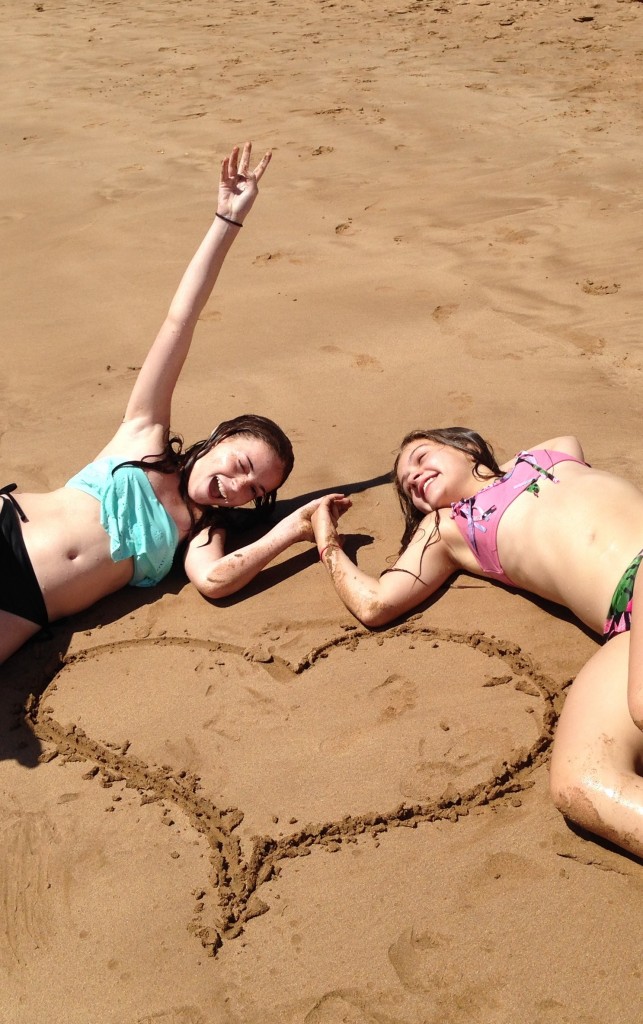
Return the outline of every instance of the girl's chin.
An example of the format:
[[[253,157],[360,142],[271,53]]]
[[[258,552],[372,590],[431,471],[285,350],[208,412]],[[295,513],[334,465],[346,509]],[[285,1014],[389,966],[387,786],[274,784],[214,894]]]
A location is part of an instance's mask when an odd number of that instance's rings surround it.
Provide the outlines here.
[[[223,499],[214,497],[209,491],[202,493],[199,492],[193,493],[188,492],[188,496],[194,503],[203,507],[210,507],[215,508],[224,505]]]

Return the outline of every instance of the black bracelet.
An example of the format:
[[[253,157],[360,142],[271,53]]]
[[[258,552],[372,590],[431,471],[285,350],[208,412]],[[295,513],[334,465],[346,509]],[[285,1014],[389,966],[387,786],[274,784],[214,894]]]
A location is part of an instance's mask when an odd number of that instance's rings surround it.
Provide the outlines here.
[[[225,216],[217,212],[215,216],[230,224],[240,228],[244,225],[239,222]]]

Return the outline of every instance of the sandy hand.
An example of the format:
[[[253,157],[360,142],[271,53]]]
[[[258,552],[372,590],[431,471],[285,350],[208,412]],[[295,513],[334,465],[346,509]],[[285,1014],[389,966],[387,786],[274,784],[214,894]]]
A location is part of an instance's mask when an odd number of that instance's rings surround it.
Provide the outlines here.
[[[317,506],[312,515],[311,522],[317,544],[322,547],[337,540],[337,524],[342,515],[352,506],[351,500],[341,494],[329,494],[318,500]]]

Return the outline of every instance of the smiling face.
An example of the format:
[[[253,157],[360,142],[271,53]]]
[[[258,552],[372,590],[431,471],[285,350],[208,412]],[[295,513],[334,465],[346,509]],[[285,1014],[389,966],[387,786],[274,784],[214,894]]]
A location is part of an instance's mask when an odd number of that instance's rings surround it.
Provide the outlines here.
[[[197,504],[216,507],[236,507],[244,505],[277,489],[283,481],[285,473],[284,465],[273,449],[262,439],[244,434],[237,434],[220,441],[194,462],[188,481],[188,496]]]
[[[435,529],[438,529],[439,511],[462,498],[471,497],[483,485],[502,474],[490,445],[475,431],[467,427],[456,426],[443,428],[411,431],[404,437],[394,466],[395,484],[405,522],[400,549],[400,554],[406,549],[423,518],[431,512],[435,512]]]
[[[469,454],[453,447],[430,440],[417,439],[410,442],[402,448],[397,464],[396,472],[398,487],[417,510],[424,514],[447,507],[464,497],[468,496],[467,492],[477,487],[473,473],[473,460]]]

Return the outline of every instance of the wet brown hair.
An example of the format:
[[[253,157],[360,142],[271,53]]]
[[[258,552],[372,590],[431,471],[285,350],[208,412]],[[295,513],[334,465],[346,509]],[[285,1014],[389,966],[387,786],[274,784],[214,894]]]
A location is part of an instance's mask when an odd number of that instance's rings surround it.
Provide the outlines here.
[[[283,465],[282,485],[291,473],[294,463],[294,455],[291,442],[285,433],[274,421],[256,414],[242,414],[218,425],[206,439],[194,443],[184,450],[182,438],[169,432],[163,452],[157,456],[148,456],[138,461],[124,461],[112,471],[117,472],[120,465],[130,465],[170,475],[175,473],[179,474],[179,492],[189,512],[191,525],[187,540],[206,527],[209,531],[208,544],[213,529],[231,524],[230,510],[195,503],[188,495],[188,484],[190,475],[196,461],[225,439],[241,435],[256,438],[266,443]],[[255,522],[261,522],[268,518],[275,503],[277,491],[273,490],[254,499],[256,513]]]
[[[503,474],[494,456],[492,446],[476,432],[468,428],[460,427],[451,427],[427,430],[413,430],[402,439],[393,469],[393,480],[405,521],[405,526],[398,555],[402,554],[407,547],[421,520],[425,517],[425,513],[416,508],[411,499],[401,488],[397,473],[400,458],[403,450],[409,443],[426,441],[454,448],[467,454],[472,462],[474,475],[481,479],[488,477],[480,471],[481,467],[489,471],[492,476],[499,477]],[[439,539],[439,511],[436,511],[434,527],[427,540],[426,546]]]

